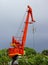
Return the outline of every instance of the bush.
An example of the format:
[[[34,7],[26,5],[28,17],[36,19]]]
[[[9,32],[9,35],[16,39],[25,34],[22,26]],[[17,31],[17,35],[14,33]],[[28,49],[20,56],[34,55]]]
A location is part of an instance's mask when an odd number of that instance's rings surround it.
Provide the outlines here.
[[[1,50],[0,51],[0,65],[8,65],[8,63],[10,60],[9,56],[7,54],[7,49],[3,49]]]
[[[42,53],[43,54],[47,56],[48,56],[48,50],[43,50]]]
[[[36,54],[35,56],[28,58],[24,56],[25,57],[22,56],[19,60],[19,65],[48,65],[48,57],[45,56],[41,54]]]
[[[31,48],[25,47],[25,55],[27,56],[32,55],[36,55],[36,51],[35,50]]]
[[[43,54],[45,52],[43,52],[40,54],[41,53],[37,54],[35,50],[27,47],[25,48],[26,54],[24,56],[20,56],[22,57],[18,59],[19,65],[48,65],[48,56],[47,56]],[[7,49],[2,49],[4,50],[0,50],[0,65],[8,65],[8,62],[11,60],[7,54]]]

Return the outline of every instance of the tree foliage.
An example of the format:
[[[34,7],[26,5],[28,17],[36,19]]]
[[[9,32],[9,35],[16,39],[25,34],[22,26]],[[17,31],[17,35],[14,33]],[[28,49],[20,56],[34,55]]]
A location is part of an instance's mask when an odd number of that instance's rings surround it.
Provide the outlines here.
[[[44,52],[38,54],[35,50],[27,47],[25,49],[25,55],[24,56],[20,56],[22,57],[18,59],[18,61],[19,65],[48,65],[48,56],[47,56],[43,54]],[[11,57],[10,59],[7,53],[7,49],[3,49],[1,50],[0,51],[0,65],[8,65],[8,63],[11,59]]]
[[[32,55],[36,55],[36,53],[35,49],[31,48],[25,47],[25,55],[27,56]]]
[[[43,50],[42,53],[43,54],[48,56],[48,50]]]
[[[0,50],[0,65],[7,65],[10,60],[10,59],[7,53],[7,49],[4,49]]]

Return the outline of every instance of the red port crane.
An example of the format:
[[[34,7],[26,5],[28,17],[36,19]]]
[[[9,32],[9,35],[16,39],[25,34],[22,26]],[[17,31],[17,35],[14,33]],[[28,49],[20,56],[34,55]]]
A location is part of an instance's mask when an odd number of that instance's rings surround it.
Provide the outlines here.
[[[12,46],[14,47],[9,48],[8,50],[8,54],[11,58],[15,58],[13,57],[20,55],[24,55],[24,47],[26,42],[27,32],[28,28],[28,24],[33,24],[35,21],[33,17],[32,9],[29,5],[27,6],[28,8],[26,19],[25,24],[23,31],[23,34],[21,44],[13,35],[11,45]],[[33,22],[29,22],[30,16],[32,21]]]

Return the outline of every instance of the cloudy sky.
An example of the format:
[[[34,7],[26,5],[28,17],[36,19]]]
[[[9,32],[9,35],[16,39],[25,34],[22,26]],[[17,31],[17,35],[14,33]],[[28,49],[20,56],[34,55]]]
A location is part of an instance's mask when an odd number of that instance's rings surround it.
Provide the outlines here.
[[[14,35],[15,36],[18,29],[22,20],[25,13],[27,9],[27,5],[30,5],[31,6],[33,10],[33,14],[36,21],[35,25],[34,23],[33,25],[29,25],[29,28],[27,37],[26,46],[33,48],[34,48],[38,51],[42,51],[44,49],[48,49],[48,0],[0,0],[0,49],[5,48],[9,48],[10,47],[11,37]],[[32,30],[33,26],[34,25],[35,29],[34,38],[34,42],[33,39],[33,31]]]

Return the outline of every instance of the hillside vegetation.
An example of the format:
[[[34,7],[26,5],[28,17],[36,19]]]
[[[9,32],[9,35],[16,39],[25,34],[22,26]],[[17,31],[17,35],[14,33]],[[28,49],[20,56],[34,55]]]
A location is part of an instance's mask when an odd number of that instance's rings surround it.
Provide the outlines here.
[[[24,56],[20,56],[22,57],[18,59],[18,61],[19,65],[48,65],[48,50],[44,50],[40,53],[37,53],[36,50],[35,50],[31,48],[26,47],[25,50],[25,55]],[[7,52],[7,49],[3,49],[1,50],[0,51],[0,65],[8,65],[8,61],[9,63],[11,61],[11,57],[10,59]]]

